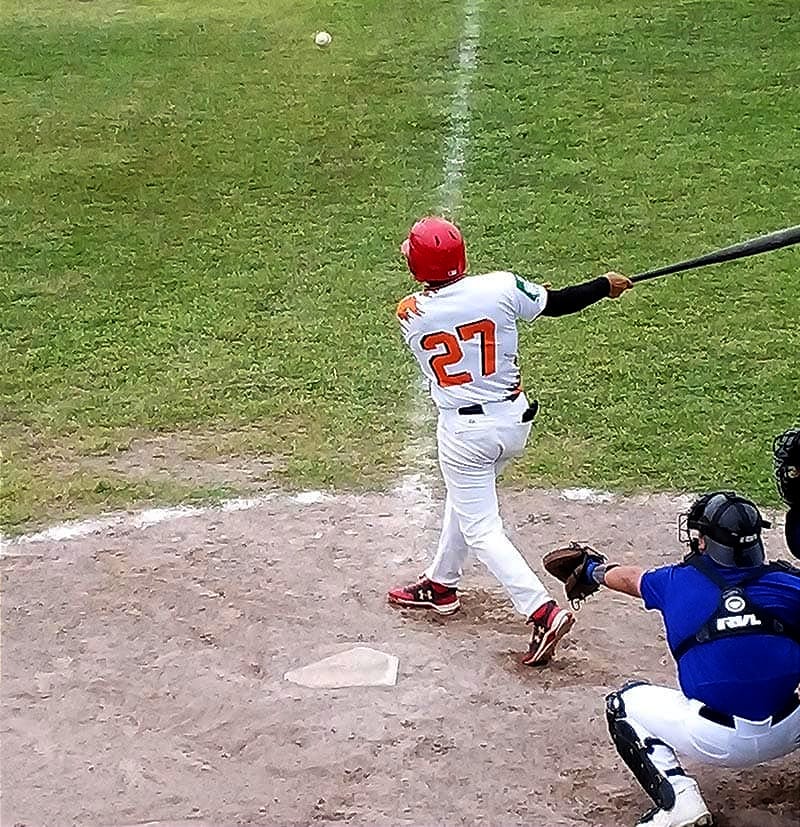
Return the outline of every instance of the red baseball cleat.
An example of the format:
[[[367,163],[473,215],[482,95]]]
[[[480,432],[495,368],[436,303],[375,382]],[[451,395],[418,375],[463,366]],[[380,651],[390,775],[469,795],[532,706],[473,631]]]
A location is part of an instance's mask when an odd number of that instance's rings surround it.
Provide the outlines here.
[[[520,661],[525,665],[541,665],[547,663],[551,658],[559,641],[569,632],[575,622],[575,616],[569,611],[561,608],[552,600],[543,605],[532,614],[528,622],[534,624],[528,654]]]
[[[445,586],[434,582],[427,578],[423,578],[416,583],[403,587],[393,589],[388,592],[388,599],[389,603],[405,607],[430,609],[439,614],[446,615],[453,613],[459,609],[461,604],[455,588]]]

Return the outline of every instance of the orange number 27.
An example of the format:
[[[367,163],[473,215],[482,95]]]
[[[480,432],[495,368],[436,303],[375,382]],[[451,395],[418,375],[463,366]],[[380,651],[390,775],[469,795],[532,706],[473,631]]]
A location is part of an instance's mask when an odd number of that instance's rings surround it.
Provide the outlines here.
[[[464,357],[460,342],[466,342],[478,336],[480,340],[481,364],[481,374],[487,377],[496,371],[496,326],[492,320],[484,318],[477,321],[461,325],[456,328],[457,336],[447,331],[443,331],[427,334],[421,339],[421,347],[425,350],[436,350],[442,345],[444,350],[431,356],[429,363],[440,387],[450,387],[467,383],[473,380],[473,375],[469,371],[447,372],[447,368],[454,366]]]

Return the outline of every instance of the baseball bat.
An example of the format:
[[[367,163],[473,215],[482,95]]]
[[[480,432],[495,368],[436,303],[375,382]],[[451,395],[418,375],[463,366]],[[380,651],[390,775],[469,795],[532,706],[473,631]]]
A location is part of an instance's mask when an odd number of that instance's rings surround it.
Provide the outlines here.
[[[800,242],[800,225],[753,238],[737,244],[722,248],[704,255],[643,272],[631,277],[632,282],[638,282],[673,273],[738,259],[786,247]]]

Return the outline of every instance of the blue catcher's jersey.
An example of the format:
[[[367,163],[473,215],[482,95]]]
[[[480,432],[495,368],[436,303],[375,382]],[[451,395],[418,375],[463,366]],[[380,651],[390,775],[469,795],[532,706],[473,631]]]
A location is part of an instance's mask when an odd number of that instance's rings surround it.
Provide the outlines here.
[[[791,638],[768,634],[751,633],[715,639],[693,646],[678,658],[678,678],[683,693],[721,712],[752,720],[763,720],[779,710],[800,684],[800,644]],[[721,589],[694,567],[687,565],[670,565],[645,572],[640,583],[645,608],[658,610],[663,616],[668,641],[671,650],[697,633],[720,605]],[[744,596],[755,605],[768,610],[787,625],[800,627],[800,577],[787,571],[771,571],[755,582],[744,586]],[[705,558],[731,587],[749,570],[724,568]]]

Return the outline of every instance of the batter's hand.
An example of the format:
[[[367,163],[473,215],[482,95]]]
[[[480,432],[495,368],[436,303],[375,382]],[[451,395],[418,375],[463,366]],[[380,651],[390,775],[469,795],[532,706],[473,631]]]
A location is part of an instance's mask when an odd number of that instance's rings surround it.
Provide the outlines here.
[[[621,274],[612,271],[604,274],[610,284],[609,298],[617,299],[625,290],[632,288],[634,284],[631,279]]]

